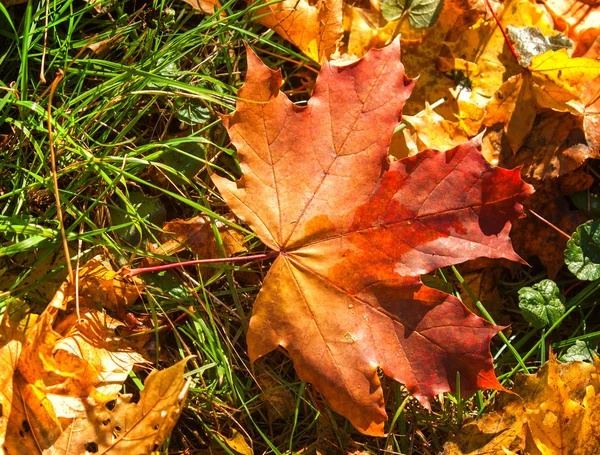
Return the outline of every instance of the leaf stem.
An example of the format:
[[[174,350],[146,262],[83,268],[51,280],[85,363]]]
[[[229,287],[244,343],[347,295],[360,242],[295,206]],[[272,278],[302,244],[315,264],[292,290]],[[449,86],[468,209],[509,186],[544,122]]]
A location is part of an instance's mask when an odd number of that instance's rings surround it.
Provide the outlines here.
[[[485,2],[492,15],[504,38],[508,46],[510,51],[516,60],[518,64],[520,64],[520,60],[517,53],[512,44],[507,34],[498,17],[492,7],[489,0],[485,0]]]
[[[279,251],[270,251],[272,252],[245,256],[221,258],[202,259],[165,264],[157,266],[137,268],[132,269],[126,268],[122,268],[122,276],[128,278],[133,277],[142,273],[149,273],[158,272],[169,269],[194,265],[229,263],[248,262],[258,260],[264,260],[273,258],[279,255]]]
[[[557,231],[560,234],[568,239],[571,239],[571,236],[541,216],[534,211],[530,209],[528,209],[529,212],[543,222],[553,229]]]

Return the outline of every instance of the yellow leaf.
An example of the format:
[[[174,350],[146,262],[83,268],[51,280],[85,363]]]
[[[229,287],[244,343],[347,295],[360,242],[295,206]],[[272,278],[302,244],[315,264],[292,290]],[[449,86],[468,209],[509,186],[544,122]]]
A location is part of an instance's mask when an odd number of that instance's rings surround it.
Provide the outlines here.
[[[450,149],[468,140],[467,136],[461,129],[458,123],[448,121],[434,111],[427,102],[424,111],[414,116],[403,116],[403,121],[412,126],[416,132],[418,141],[417,144],[418,151],[429,149],[446,150]]]
[[[342,0],[320,0],[314,3],[307,0],[286,0],[259,8],[253,15],[258,22],[270,28],[287,40],[299,47],[301,51],[314,61],[320,62],[324,59],[330,59],[331,54],[335,53],[337,42],[342,38]],[[255,1],[250,0],[249,4]]]
[[[178,418],[185,401],[190,382],[182,377],[189,357],[162,371],[153,371],[144,382],[144,388],[141,392],[139,402],[131,403],[132,395],[118,395],[113,406],[97,406],[72,421],[46,455],[76,455],[93,453],[97,454],[126,455],[147,455],[160,448],[166,436],[170,433]]]
[[[527,138],[535,121],[536,113],[535,103],[529,73],[514,76],[508,79],[499,89],[494,95],[487,105],[485,117],[483,123],[487,126],[491,126],[497,123],[503,123],[506,136],[513,153],[516,153],[521,147]]]
[[[540,107],[547,108],[563,112],[569,112],[582,115],[586,113],[585,104],[581,97],[581,91],[578,86],[584,83],[588,83],[600,78],[600,61],[586,58],[570,58],[565,48],[558,51],[549,51],[543,54],[533,57],[530,68],[536,102]]]
[[[445,455],[504,455],[511,452],[550,455],[568,454],[575,455],[587,455],[600,453],[600,440],[597,436],[600,429],[600,400],[598,396],[600,385],[598,377],[600,370],[600,362],[597,358],[594,365],[582,362],[560,363],[552,353],[547,363],[535,375],[523,375],[517,378],[513,391],[520,396],[505,396],[500,399],[498,410],[485,415],[477,421],[467,423],[463,428],[445,447]]]
[[[522,69],[514,57],[510,52],[500,29],[494,20],[490,18],[488,21],[481,20],[464,32],[456,42],[449,45],[454,57],[475,64],[477,69],[465,75],[470,79],[472,86],[472,92],[471,102],[483,108],[508,78],[521,73]],[[540,28],[543,34],[548,35],[556,34],[552,26],[552,20],[542,5],[538,5],[528,0],[508,0],[499,14],[499,19],[504,27],[511,25],[517,27],[531,26]]]

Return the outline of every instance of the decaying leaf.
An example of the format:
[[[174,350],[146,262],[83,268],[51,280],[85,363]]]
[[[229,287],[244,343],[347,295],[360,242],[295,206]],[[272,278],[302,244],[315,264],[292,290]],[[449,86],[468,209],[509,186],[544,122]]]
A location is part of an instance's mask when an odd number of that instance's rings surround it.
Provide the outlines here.
[[[515,50],[519,58],[519,62],[523,67],[527,67],[531,65],[533,57],[544,53],[548,51],[556,51],[560,49],[569,49],[573,47],[573,42],[568,38],[561,34],[550,36],[545,36],[539,28],[535,27],[515,27],[507,24],[506,29],[507,35],[512,42]]]
[[[199,259],[214,258],[221,256],[221,252],[213,231],[213,225],[219,232],[222,242],[223,254],[228,257],[247,250],[244,244],[244,238],[242,234],[219,221],[211,221],[208,217],[200,215],[186,220],[177,219],[167,222],[163,227],[163,232],[159,237],[160,244],[148,244],[148,251],[154,254],[170,256],[190,249]],[[157,265],[160,261],[146,257],[143,264],[145,266]]]
[[[52,448],[51,454],[72,455],[87,454],[103,454],[146,455],[159,449],[177,421],[186,397],[190,382],[183,377],[187,358],[168,368],[160,371],[153,371],[146,379],[138,402],[131,402],[132,395],[118,395],[110,406],[98,406],[81,415],[70,423]]]
[[[562,454],[587,455],[598,453],[600,449],[600,440],[597,436],[600,429],[598,414],[600,410],[600,401],[598,393],[600,389],[600,361],[596,358],[593,364],[578,362],[559,364],[552,353],[549,360],[536,374],[518,376],[513,390],[517,395],[502,397],[497,404],[496,411],[486,414],[478,420],[467,423],[455,438],[445,445],[445,455],[505,455],[512,452],[533,454],[552,455]]]
[[[6,454],[67,454],[98,453],[99,448],[107,452],[102,444],[119,439],[119,428],[128,429],[132,426],[150,425],[150,410],[154,404],[144,409],[145,416],[130,410],[143,405],[131,405],[118,404],[127,399],[119,397],[119,391],[135,364],[146,364],[144,358],[130,347],[126,341],[118,336],[117,329],[125,325],[99,309],[103,306],[126,305],[133,297],[135,286],[119,280],[114,272],[104,267],[97,257],[82,267],[77,281],[82,285],[76,298],[74,285],[65,281],[46,309],[24,333],[16,331],[6,317],[2,327],[0,355],[3,362],[2,377],[5,386],[0,397],[2,414],[0,418],[0,434]],[[183,389],[183,365],[159,373],[160,377],[170,375],[162,386],[150,375],[141,398],[159,396],[162,401],[170,399],[160,390],[168,381],[169,387],[178,387],[176,395]],[[159,423],[160,431],[148,432],[146,440],[139,432],[131,443],[141,448],[129,453],[150,454],[148,448],[160,443],[172,425]],[[107,408],[116,399],[113,424],[105,417],[94,421],[98,413],[108,413]],[[90,432],[84,428],[93,427],[96,435],[102,435],[103,440],[90,439]],[[120,416],[129,414],[129,421],[119,421]]]
[[[221,7],[219,0],[183,0],[195,9],[204,13],[210,15],[214,14],[216,9],[220,9]],[[222,15],[224,16],[224,12]]]
[[[582,211],[572,209],[566,196],[575,192],[585,190],[592,184],[593,179],[580,169],[555,179],[548,179],[538,186],[535,193],[524,204],[527,209],[534,211],[546,220],[564,232],[572,232],[581,224],[590,218]],[[518,254],[527,259],[533,256],[537,256],[546,268],[550,279],[554,279],[564,264],[564,254],[567,238],[561,233],[534,216],[528,217],[514,221],[514,228],[511,232],[511,239]]]
[[[237,183],[215,175],[213,179],[232,211],[249,225],[266,245],[279,253],[267,276],[255,304],[248,334],[249,355],[253,361],[281,345],[287,350],[301,379],[312,383],[333,408],[365,433],[381,435],[386,415],[378,371],[400,381],[427,407],[431,396],[452,389],[459,371],[464,394],[485,387],[501,389],[493,371],[488,342],[499,329],[472,314],[454,297],[424,286],[418,276],[440,267],[482,256],[520,260],[512,249],[508,236],[512,220],[521,216],[521,203],[533,190],[519,178],[519,172],[492,168],[482,157],[477,142],[467,142],[444,153],[431,150],[390,164],[387,155],[391,137],[413,84],[403,73],[398,40],[383,50],[371,50],[361,61],[341,68],[324,63],[311,99],[304,109],[296,106],[280,91],[281,73],[270,70],[249,50],[249,70],[234,113],[224,119],[244,173]]]

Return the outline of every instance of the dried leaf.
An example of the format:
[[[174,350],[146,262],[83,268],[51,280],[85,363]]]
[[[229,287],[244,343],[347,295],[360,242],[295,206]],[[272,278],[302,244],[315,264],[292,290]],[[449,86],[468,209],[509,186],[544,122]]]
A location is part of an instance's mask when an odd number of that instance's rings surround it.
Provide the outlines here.
[[[600,440],[597,436],[600,425],[597,417],[600,410],[600,401],[598,395],[600,388],[599,376],[600,362],[596,357],[595,363],[573,362],[565,364],[559,364],[552,353],[548,362],[534,375],[522,375],[517,378],[513,391],[518,395],[504,397],[497,407],[497,411],[484,415],[481,419],[467,423],[455,437],[445,445],[445,455],[506,455],[507,450],[522,453],[548,455],[564,454],[585,455],[596,453],[600,450]]]
[[[112,305],[125,305],[133,295],[131,285],[116,278],[116,274],[102,265],[96,257],[80,268],[78,280],[82,287],[79,297],[79,311],[76,310],[75,287],[67,282],[62,285],[46,309],[23,335],[11,328],[6,320],[0,334],[0,357],[4,362],[2,377],[5,386],[1,395],[0,435],[5,452],[13,454],[68,454],[97,453],[101,443],[93,439],[85,428],[91,427],[107,441],[118,437],[119,431],[140,425],[133,418],[147,422],[158,417],[138,417],[140,412],[150,415],[147,408],[142,411],[119,411],[119,400],[127,401],[127,397],[117,397],[134,364],[146,363],[142,356],[133,350],[115,331],[124,324],[98,309],[103,302]],[[172,426],[176,414],[166,413],[160,417],[156,431],[147,433],[148,439],[144,440],[137,430],[129,432],[139,438],[128,441],[142,451],[128,450],[140,454],[150,453],[152,447],[161,441]],[[184,380],[176,381],[172,376],[184,372],[183,364],[175,371],[162,374],[166,378],[162,386],[150,376],[140,402],[159,406],[151,401],[160,394],[160,404],[167,399],[159,387],[177,387],[181,390]],[[105,417],[97,417],[110,411],[104,406],[116,399],[114,427]],[[129,415],[130,421],[118,421],[124,415]]]
[[[509,24],[506,28],[508,36],[514,45],[514,48],[519,58],[519,62],[522,66],[527,67],[531,65],[533,57],[544,53],[548,51],[556,51],[560,49],[569,49],[573,47],[573,42],[568,38],[561,34],[550,36],[545,36],[539,28],[535,27],[515,27]]]
[[[215,13],[215,10],[222,8],[219,0],[183,0],[195,9],[203,12],[206,14],[211,15]],[[225,13],[221,13],[221,17],[225,17]]]
[[[389,48],[370,51],[361,61],[340,69],[324,63],[311,100],[305,108],[296,107],[279,90],[281,74],[268,69],[249,51],[249,71],[234,114],[223,119],[237,151],[244,174],[237,183],[215,175],[213,179],[232,211],[249,225],[268,247],[280,252],[269,272],[255,304],[248,335],[249,355],[253,361],[281,345],[288,351],[302,380],[313,383],[332,407],[365,433],[381,435],[386,417],[378,370],[403,383],[427,407],[431,396],[453,388],[457,371],[461,377],[461,391],[467,393],[483,387],[501,388],[493,372],[488,342],[498,329],[472,314],[453,297],[424,286],[417,276],[443,266],[482,256],[519,260],[508,240],[509,223],[521,215],[521,201],[531,194],[531,188],[520,180],[519,172],[494,169],[482,158],[477,142],[467,142],[445,153],[430,150],[389,165],[386,151],[413,83],[403,75],[397,39]]]
[[[213,230],[212,222],[220,232],[224,256],[231,256],[247,250],[244,244],[244,238],[242,234],[219,221],[211,221],[209,217],[200,215],[186,220],[177,219],[167,222],[163,227],[164,234],[160,235],[161,245],[150,244],[148,250],[154,254],[171,255],[190,249],[199,259],[220,257],[220,251]]]
[[[88,410],[67,427],[48,454],[75,455],[96,453],[97,454],[107,454],[146,455],[159,449],[177,421],[186,397],[190,382],[183,377],[187,358],[166,369],[152,372],[146,379],[138,402],[131,402],[131,395],[118,395],[113,406],[98,406]]]

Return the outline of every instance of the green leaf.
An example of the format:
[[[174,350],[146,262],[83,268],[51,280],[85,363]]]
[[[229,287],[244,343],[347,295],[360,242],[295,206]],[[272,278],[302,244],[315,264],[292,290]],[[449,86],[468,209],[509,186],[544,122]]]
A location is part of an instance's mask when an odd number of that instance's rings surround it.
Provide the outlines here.
[[[121,239],[130,244],[136,245],[143,239],[142,220],[159,225],[163,224],[166,219],[166,209],[160,198],[150,197],[140,192],[131,192],[129,195],[130,202],[134,209],[135,213],[128,212],[111,207],[109,209],[113,225],[129,224],[128,226],[117,229],[116,233]]]
[[[560,34],[553,36],[544,36],[541,30],[537,27],[516,27],[509,25],[506,27],[509,38],[513,44],[519,58],[519,64],[525,67],[530,66],[534,56],[539,55],[551,50],[554,51],[565,48],[569,49],[573,47],[573,41],[564,35]]]
[[[600,217],[600,196],[592,193],[588,190],[577,192],[569,196],[571,200],[578,209],[587,212],[590,217],[595,218]]]
[[[588,280],[592,281],[600,278],[600,220],[593,220],[580,225],[567,243],[567,248],[565,251],[565,262],[569,270],[580,280]]]
[[[588,343],[582,340],[577,340],[573,346],[569,347],[565,354],[562,355],[559,360],[562,362],[583,361],[592,363],[594,360],[594,354],[597,354],[596,350]]]
[[[405,10],[409,10],[408,15],[410,25],[419,29],[431,27],[438,19],[444,4],[444,0],[382,0],[380,6],[381,12],[384,18],[389,21],[398,19],[404,14]]]
[[[519,290],[519,307],[525,320],[531,323],[536,328],[542,328],[546,326],[551,325],[559,319],[564,314],[565,310],[564,304],[565,300],[557,286],[552,280],[546,279],[530,287],[525,287]]]
[[[175,102],[176,111],[175,112],[176,117],[182,122],[189,125],[196,125],[206,123],[210,118],[210,112],[208,108],[194,101],[182,98],[178,98]]]

